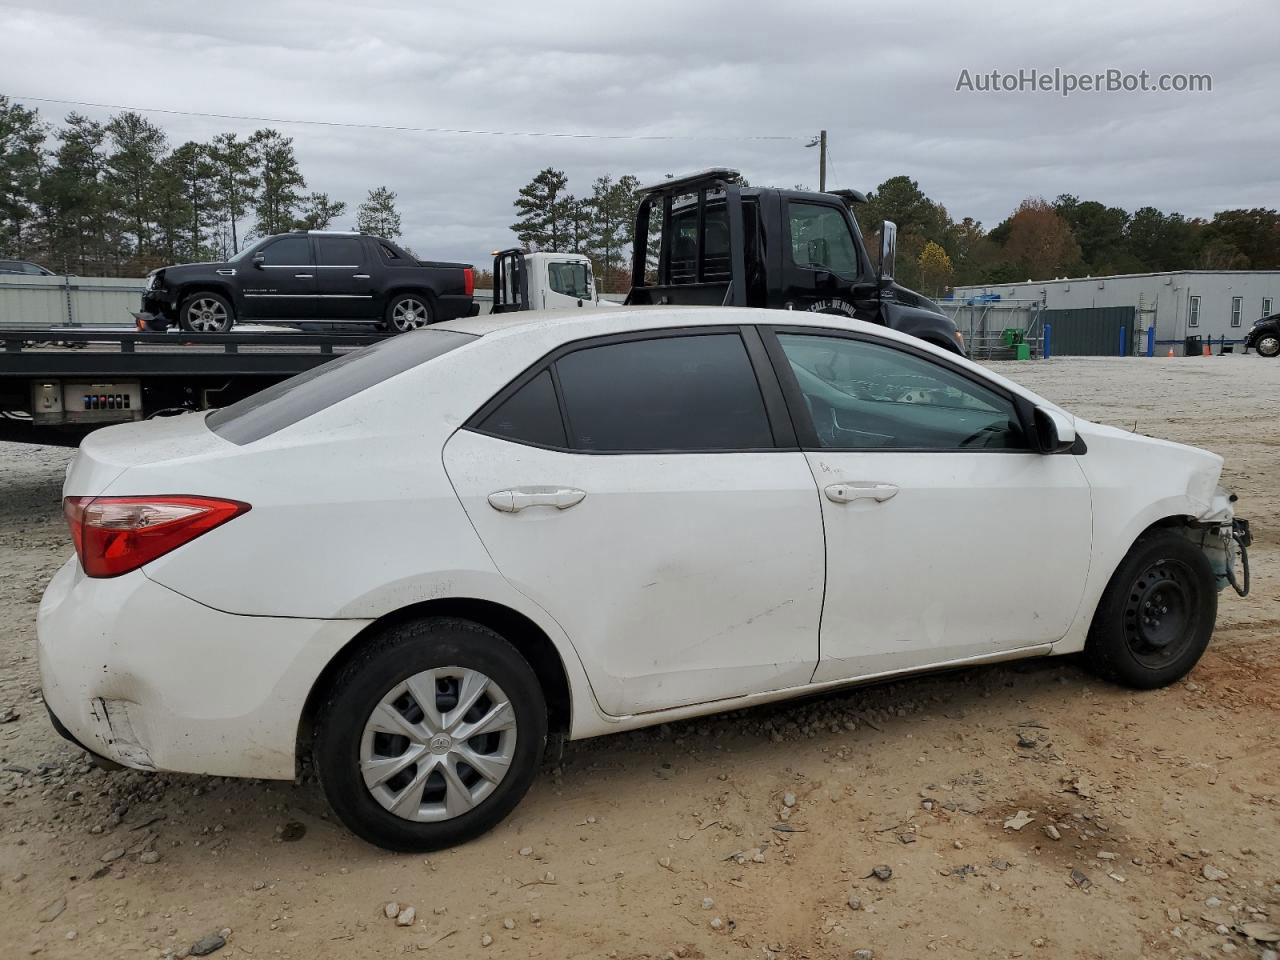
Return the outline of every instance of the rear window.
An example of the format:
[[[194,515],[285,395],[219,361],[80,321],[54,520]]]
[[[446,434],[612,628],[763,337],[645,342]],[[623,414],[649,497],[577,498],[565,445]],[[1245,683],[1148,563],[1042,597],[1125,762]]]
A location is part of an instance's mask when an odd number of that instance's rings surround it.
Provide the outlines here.
[[[209,415],[205,423],[223,439],[242,445],[261,439],[352,396],[380,382],[451,351],[476,339],[474,335],[457,332],[428,329],[384,340],[276,384]]]

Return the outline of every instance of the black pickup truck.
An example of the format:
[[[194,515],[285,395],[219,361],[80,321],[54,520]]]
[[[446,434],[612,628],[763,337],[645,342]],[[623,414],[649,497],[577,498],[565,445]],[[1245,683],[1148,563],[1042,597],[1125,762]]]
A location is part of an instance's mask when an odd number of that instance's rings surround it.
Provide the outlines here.
[[[887,220],[880,225],[881,247],[878,265],[871,260],[851,208],[867,199],[854,190],[822,192],[743,186],[737,170],[713,168],[641,188],[634,235],[632,288],[625,303],[632,305],[668,304],[745,306],[839,314],[884,325],[963,355],[964,342],[955,325],[933,301],[893,281],[897,226]],[[656,272],[650,275],[651,227],[658,227]]]
[[[401,333],[435,322],[475,315],[479,306],[473,301],[474,271],[470,264],[420,261],[392,241],[359,233],[322,231],[300,231],[265,237],[224,263],[198,263],[163,267],[149,274],[139,319],[146,330],[158,331],[175,324],[187,331],[206,333],[228,332],[236,322],[289,324],[312,323],[371,323],[390,333]]]

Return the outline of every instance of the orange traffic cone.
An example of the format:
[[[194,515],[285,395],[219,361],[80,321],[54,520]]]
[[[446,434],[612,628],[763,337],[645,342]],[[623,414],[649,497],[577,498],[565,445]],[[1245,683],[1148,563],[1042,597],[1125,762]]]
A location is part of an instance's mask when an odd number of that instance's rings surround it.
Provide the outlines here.
[[[1208,357],[1212,355],[1211,347],[1206,343],[1203,347],[1202,355]]]
[[[1170,347],[1168,353],[1168,357],[1172,358],[1173,357],[1175,356],[1174,351],[1172,347]]]

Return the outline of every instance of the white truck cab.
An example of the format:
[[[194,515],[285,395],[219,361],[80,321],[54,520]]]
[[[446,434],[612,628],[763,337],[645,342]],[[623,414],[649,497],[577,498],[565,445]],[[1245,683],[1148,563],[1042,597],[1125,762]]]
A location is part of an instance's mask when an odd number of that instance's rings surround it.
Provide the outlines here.
[[[529,252],[516,248],[494,252],[494,279],[493,306],[491,312],[496,313],[535,310],[556,310],[577,309],[612,304],[601,300],[593,275],[590,259],[581,253]]]

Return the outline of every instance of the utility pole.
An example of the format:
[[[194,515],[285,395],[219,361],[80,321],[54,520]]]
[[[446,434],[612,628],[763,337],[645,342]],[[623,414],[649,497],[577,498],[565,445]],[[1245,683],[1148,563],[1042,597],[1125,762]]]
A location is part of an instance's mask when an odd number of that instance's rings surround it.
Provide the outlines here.
[[[827,131],[823,128],[818,136],[804,146],[809,147],[819,146],[819,188],[820,192],[826,192],[827,150]]]

